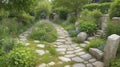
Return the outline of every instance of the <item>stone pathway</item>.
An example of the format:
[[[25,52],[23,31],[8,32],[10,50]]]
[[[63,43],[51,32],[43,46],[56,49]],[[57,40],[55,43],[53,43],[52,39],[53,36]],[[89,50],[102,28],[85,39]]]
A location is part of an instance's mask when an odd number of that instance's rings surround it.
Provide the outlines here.
[[[74,62],[74,64],[72,65],[67,65],[63,67],[104,67],[102,62],[100,61],[98,61],[92,56],[88,53],[87,53],[82,49],[84,48],[78,47],[82,45],[83,47],[87,44],[77,44],[73,42],[72,43],[72,38],[71,38],[66,30],[64,30],[64,28],[59,25],[52,23],[55,28],[56,28],[58,35],[58,39],[53,43],[56,48],[56,52],[57,51],[62,55],[57,58],[61,61],[58,63],[51,61],[50,63],[46,64],[44,63],[39,65],[39,67],[48,67],[53,65],[58,64],[65,62]],[[20,40],[25,41],[25,42],[27,46],[28,45],[30,44],[28,43],[26,43],[27,41],[27,37],[32,30],[32,28],[29,29],[18,37],[20,37]],[[36,52],[40,55],[44,55],[43,54],[47,53],[47,51],[40,49],[42,50],[37,50],[36,48]],[[38,44],[37,47],[42,48],[46,47],[45,46],[44,44]],[[39,42],[38,40],[34,40],[35,43],[39,43]],[[87,41],[86,43],[88,43]]]
[[[53,24],[56,29],[57,29],[58,35],[58,39],[52,44],[55,44],[56,48],[57,51],[61,54],[63,55],[58,58],[63,62],[67,62],[71,61],[76,63],[71,66],[70,65],[64,66],[67,67],[104,67],[102,62],[98,61],[92,56],[88,53],[87,53],[83,50],[84,49],[80,47],[79,48],[80,44],[77,44],[72,42],[72,38],[70,37],[69,36],[68,32],[61,27],[61,26],[54,24]]]

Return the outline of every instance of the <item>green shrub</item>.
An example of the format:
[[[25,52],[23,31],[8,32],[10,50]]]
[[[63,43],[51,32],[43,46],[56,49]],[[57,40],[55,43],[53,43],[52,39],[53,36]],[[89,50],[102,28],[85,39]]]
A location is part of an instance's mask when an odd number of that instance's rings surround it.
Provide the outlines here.
[[[34,12],[35,12],[35,16],[36,20],[37,20],[44,18],[48,18],[46,17],[50,14],[51,10],[51,6],[50,2],[49,2],[46,0],[40,0],[42,1],[38,1],[38,3],[35,7]],[[43,18],[43,16],[44,16],[44,17]]]
[[[119,21],[116,25],[114,22],[108,22],[107,25],[106,30],[105,28],[106,37],[110,36],[112,34],[116,34],[120,35],[120,23]]]
[[[119,10],[120,4],[120,0],[114,0],[114,1],[111,6],[110,11],[110,18],[115,17],[120,17],[120,8]]]
[[[97,26],[94,22],[81,20],[79,22],[79,27],[80,31],[86,32],[87,33],[91,35],[97,30]]]
[[[0,27],[0,31],[1,33],[0,38],[5,36],[9,36],[16,37],[17,36],[26,30],[29,26],[30,25],[26,26],[25,27],[22,23],[18,23],[17,24],[16,19],[3,19],[1,24]]]
[[[70,23],[75,23],[76,22],[76,18],[75,15],[69,15],[67,19],[67,22]]]
[[[9,52],[6,57],[5,56],[4,61],[2,61],[0,60],[3,64],[0,66],[5,67],[35,67],[36,62],[35,61],[35,54],[32,49],[31,51],[31,48],[23,47],[24,46],[20,46],[16,48],[14,48],[11,52],[10,50],[10,54]]]
[[[87,9],[91,11],[97,9],[99,10],[104,14],[108,13],[111,3],[102,3],[100,4],[94,3],[90,4],[88,4],[84,6],[83,5],[83,9]]]
[[[104,45],[105,41],[101,39],[94,39],[90,41],[90,42],[85,48],[86,51],[89,51],[89,48],[99,48],[99,47]]]
[[[9,11],[5,11],[4,9],[0,9],[0,20],[4,19],[2,18],[7,18],[9,15]]]
[[[5,38],[0,40],[0,49],[5,50],[3,51],[8,52],[13,49],[15,45],[17,45],[16,41],[12,38],[8,37]]]
[[[32,32],[28,37],[30,39],[43,41],[50,42],[54,42],[57,38],[57,32],[55,28],[49,23],[46,22],[46,21],[43,21],[39,22],[36,24],[35,25]]]
[[[60,8],[55,8],[54,11],[59,15],[60,19],[65,20],[67,19],[68,11],[68,10],[62,7],[58,7]]]

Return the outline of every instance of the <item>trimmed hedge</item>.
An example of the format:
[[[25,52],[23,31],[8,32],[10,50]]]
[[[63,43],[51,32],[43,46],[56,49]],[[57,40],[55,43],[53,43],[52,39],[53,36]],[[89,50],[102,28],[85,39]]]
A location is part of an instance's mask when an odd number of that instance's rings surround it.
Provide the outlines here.
[[[110,18],[115,17],[120,17],[120,8],[119,10],[120,6],[120,0],[115,0],[112,4],[110,10]]]
[[[87,9],[91,11],[95,9],[98,9],[104,14],[108,13],[111,3],[102,3],[100,4],[94,3],[90,4],[88,4],[84,6],[83,5],[83,9]]]

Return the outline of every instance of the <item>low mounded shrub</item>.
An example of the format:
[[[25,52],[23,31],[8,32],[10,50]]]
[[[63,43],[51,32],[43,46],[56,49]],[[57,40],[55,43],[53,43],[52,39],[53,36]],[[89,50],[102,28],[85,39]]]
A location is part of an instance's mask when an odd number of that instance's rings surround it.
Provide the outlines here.
[[[36,40],[44,41],[49,42],[54,42],[57,38],[57,32],[55,28],[54,29],[53,25],[50,25],[52,24],[45,22],[47,21],[40,21],[42,22],[38,22],[37,25],[36,23],[33,29],[31,34],[28,36],[29,39]]]
[[[114,0],[114,1],[111,6],[110,9],[110,18],[116,17],[120,17],[120,8],[119,10],[120,4],[120,0]]]
[[[35,59],[36,56],[35,55],[34,50],[30,50],[32,49],[24,46],[21,46],[17,47],[12,50],[6,55],[2,57],[0,57],[0,62],[3,62],[1,63],[0,63],[1,67],[35,67],[36,62]]]

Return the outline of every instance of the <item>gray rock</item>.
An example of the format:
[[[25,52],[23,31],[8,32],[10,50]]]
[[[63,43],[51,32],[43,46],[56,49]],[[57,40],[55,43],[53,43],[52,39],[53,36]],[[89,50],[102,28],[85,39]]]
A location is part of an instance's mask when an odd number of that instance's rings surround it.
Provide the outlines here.
[[[66,51],[66,48],[57,48],[55,49],[59,52],[63,51],[62,52]]]
[[[69,55],[65,55],[65,57],[70,58],[75,56],[75,54],[67,54]]]
[[[88,60],[92,58],[93,57],[89,54],[87,54],[80,56],[80,57],[87,61]]]
[[[90,64],[86,64],[87,67],[95,67],[93,65],[89,63]]]
[[[75,57],[71,59],[75,62],[83,62],[85,61],[81,58],[79,57]]]
[[[46,67],[48,65],[44,63],[41,64],[37,67]]]
[[[86,40],[88,35],[86,35],[88,34],[84,32],[80,32],[77,36],[78,39],[82,41],[85,41]]]
[[[85,64],[79,63],[77,63],[72,66],[74,67],[86,67]]]
[[[96,61],[96,62],[92,64],[96,67],[104,67],[104,64],[102,62],[98,61]]]
[[[97,60],[93,58],[88,61],[91,63],[92,63],[96,61]]]
[[[120,43],[120,36],[115,34],[112,35],[108,37],[106,45],[104,49],[104,59],[105,67],[109,67],[109,60],[115,58],[116,56],[117,51],[119,43]]]
[[[40,55],[46,54],[45,53],[45,51],[43,50],[36,50],[36,52]]]
[[[43,44],[38,44],[37,46],[41,48],[44,48],[46,46]]]
[[[81,43],[80,46],[83,47],[87,46],[87,44],[83,43]]]
[[[89,52],[99,60],[103,58],[103,52],[100,50],[96,48],[91,48],[90,47]]]
[[[71,59],[64,57],[58,57],[61,61],[66,62],[72,61],[71,60]]]

